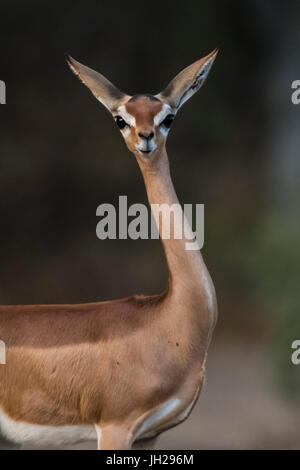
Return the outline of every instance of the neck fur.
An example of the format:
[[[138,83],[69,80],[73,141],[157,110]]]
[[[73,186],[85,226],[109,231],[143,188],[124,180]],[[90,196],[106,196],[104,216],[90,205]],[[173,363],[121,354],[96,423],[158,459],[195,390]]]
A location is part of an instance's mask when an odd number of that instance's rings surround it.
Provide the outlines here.
[[[177,299],[181,299],[187,296],[191,299],[199,298],[203,299],[203,293],[207,299],[208,303],[213,308],[214,298],[213,292],[211,292],[212,284],[201,254],[200,250],[194,251],[186,250],[186,243],[192,241],[185,237],[184,230],[182,230],[182,237],[179,239],[174,238],[174,232],[176,229],[176,224],[183,224],[184,215],[178,200],[172,181],[170,173],[169,162],[165,147],[159,154],[155,156],[155,160],[150,162],[143,160],[138,161],[145,183],[148,198],[162,241],[167,261],[169,272],[169,294]],[[181,210],[171,218],[169,239],[162,238],[162,221],[158,214],[153,211],[153,204],[165,204],[169,207],[176,203]],[[188,224],[186,219],[184,223]]]

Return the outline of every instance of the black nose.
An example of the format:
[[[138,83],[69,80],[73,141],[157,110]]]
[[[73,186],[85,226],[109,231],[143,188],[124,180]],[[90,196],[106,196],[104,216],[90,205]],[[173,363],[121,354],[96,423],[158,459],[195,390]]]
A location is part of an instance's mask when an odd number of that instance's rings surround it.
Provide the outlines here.
[[[154,137],[154,132],[152,131],[148,134],[138,133],[139,137],[143,138],[147,140],[149,140]]]

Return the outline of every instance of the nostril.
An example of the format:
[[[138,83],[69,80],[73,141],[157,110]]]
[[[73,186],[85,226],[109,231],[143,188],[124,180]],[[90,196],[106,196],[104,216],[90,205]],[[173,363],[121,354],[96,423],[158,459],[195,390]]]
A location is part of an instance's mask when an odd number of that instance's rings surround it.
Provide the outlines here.
[[[139,137],[143,138],[147,140],[148,140],[154,137],[154,133],[152,130],[149,134],[145,134],[140,132],[139,134],[138,132]]]

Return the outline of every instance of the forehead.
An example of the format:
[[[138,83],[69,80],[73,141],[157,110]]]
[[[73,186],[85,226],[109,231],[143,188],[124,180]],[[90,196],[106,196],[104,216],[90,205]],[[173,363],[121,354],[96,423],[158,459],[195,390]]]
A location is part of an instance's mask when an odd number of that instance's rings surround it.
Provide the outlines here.
[[[136,95],[131,98],[125,105],[126,111],[135,118],[137,124],[141,124],[146,121],[152,120],[153,122],[155,116],[161,111],[163,107],[163,103],[152,95]]]

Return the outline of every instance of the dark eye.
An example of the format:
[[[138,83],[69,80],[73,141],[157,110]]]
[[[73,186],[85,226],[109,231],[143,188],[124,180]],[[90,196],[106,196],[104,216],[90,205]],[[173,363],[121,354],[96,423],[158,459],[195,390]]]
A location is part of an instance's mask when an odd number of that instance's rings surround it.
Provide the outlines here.
[[[167,115],[165,119],[162,121],[161,125],[165,126],[166,128],[170,128],[170,127],[174,120],[175,116],[171,114]]]
[[[120,116],[117,116],[116,115],[115,120],[117,124],[120,129],[124,129],[127,124],[124,119]]]

